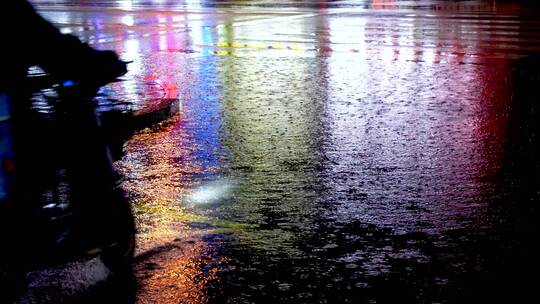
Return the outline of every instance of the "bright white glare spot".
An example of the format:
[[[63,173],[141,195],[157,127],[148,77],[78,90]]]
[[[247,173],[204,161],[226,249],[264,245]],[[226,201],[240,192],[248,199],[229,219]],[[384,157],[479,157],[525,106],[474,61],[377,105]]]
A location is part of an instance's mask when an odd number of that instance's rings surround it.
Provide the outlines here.
[[[394,57],[395,57],[395,51],[393,48],[389,47],[385,47],[381,52],[382,60],[386,62],[392,62]]]
[[[129,39],[131,40],[126,40],[124,43],[124,57],[123,59],[128,61],[137,59],[140,55],[139,41],[136,39]]]
[[[71,34],[73,32],[71,28],[63,27],[64,28],[60,28],[60,32],[63,34]]]
[[[189,24],[192,30],[188,32],[190,37],[191,38],[194,45],[202,45],[204,44],[203,29],[203,23],[199,21],[191,21]]]
[[[161,35],[159,37],[159,50],[163,51],[168,49],[168,45],[167,36]]]
[[[411,61],[415,59],[415,51],[411,48],[401,48],[399,52],[399,57],[398,57],[400,61]]]
[[[189,196],[187,202],[189,207],[201,207],[215,205],[224,203],[233,197],[233,191],[235,187],[235,183],[231,181],[225,180],[217,180],[219,181],[214,181],[203,184],[196,188]]]
[[[128,26],[133,26],[135,24],[134,19],[134,17],[129,15],[124,15],[126,16],[122,16],[121,19],[122,23]]]
[[[119,2],[120,6],[120,8],[130,10],[128,9],[132,9],[133,4],[132,2],[134,1],[130,0],[125,0],[127,1],[123,1]]]
[[[423,50],[423,61],[427,62],[428,63],[434,63],[436,56],[436,55],[433,49],[427,48]]]

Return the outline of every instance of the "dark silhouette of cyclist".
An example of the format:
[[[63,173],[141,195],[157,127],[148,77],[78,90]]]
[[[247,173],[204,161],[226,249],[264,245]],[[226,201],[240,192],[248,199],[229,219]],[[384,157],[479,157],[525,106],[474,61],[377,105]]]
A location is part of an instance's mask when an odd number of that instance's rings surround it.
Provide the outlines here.
[[[126,72],[126,63],[120,60],[114,52],[97,50],[82,42],[74,36],[67,34],[63,34],[54,26],[38,14],[26,0],[10,0],[2,4],[3,8],[0,17],[0,27],[3,41],[0,53],[0,93],[12,90],[26,74],[28,67],[36,65],[41,67],[55,79],[76,81],[99,87],[113,80]]]
[[[3,8],[0,17],[0,32],[3,43],[0,49],[0,202],[7,197],[10,170],[14,168],[13,156],[12,125],[11,118],[19,112],[24,111],[25,105],[21,105],[14,100],[25,99],[20,96],[29,66],[38,66],[45,70],[51,79],[57,82],[68,81],[72,83],[76,83],[90,95],[96,92],[99,87],[108,83],[127,72],[126,65],[113,51],[105,51],[94,49],[74,36],[62,33],[53,25],[38,14],[27,0],[11,0],[2,4]]]
[[[98,88],[114,80],[127,72],[126,64],[114,52],[94,49],[74,36],[62,33],[53,25],[38,14],[26,0],[9,0],[2,4],[0,16],[0,38],[3,42],[0,48],[0,233],[4,246],[0,253],[0,302],[13,300],[24,286],[24,272],[36,265],[57,259],[61,253],[69,255],[73,252],[87,252],[90,245],[102,250],[102,259],[111,268],[127,269],[132,253],[134,226],[129,206],[118,186],[118,179],[111,165],[110,153],[99,127],[91,98]],[[73,83],[76,90],[63,98],[64,104],[54,120],[42,122],[28,106],[30,93],[26,88],[28,67],[39,66],[48,74],[47,78],[56,83]],[[48,209],[40,205],[43,200],[43,193],[57,189],[57,184],[62,178],[69,183],[70,200],[75,202],[60,216],[49,216]],[[59,213],[61,204],[54,202]]]

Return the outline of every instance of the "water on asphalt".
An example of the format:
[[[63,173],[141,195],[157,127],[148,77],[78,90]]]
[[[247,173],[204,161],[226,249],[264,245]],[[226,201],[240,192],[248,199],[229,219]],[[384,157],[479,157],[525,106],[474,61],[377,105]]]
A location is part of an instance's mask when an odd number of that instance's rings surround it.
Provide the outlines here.
[[[508,2],[488,1],[228,1],[34,1],[40,12],[67,33],[73,33],[98,48],[116,50],[125,60],[133,60],[124,81],[103,88],[102,95],[121,101],[132,111],[146,111],[166,100],[177,104],[177,114],[134,135],[125,145],[125,156],[117,164],[136,215],[138,228],[135,271],[138,303],[396,303],[463,303],[471,301],[517,300],[529,293],[534,282],[527,278],[537,269],[532,242],[539,230],[534,220],[538,213],[537,107],[539,78],[540,22],[534,8]]]

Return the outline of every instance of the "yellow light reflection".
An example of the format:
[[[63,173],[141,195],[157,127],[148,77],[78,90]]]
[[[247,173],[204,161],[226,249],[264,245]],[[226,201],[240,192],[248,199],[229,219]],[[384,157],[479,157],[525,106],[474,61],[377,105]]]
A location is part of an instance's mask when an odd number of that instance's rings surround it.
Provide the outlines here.
[[[137,292],[137,303],[206,303],[208,298],[206,288],[208,282],[216,279],[221,257],[213,252],[216,244],[209,246],[200,235],[196,235],[187,223],[195,221],[207,223],[226,228],[228,223],[214,223],[210,220],[186,212],[182,207],[182,201],[188,190],[194,188],[193,176],[202,172],[203,168],[194,161],[192,154],[196,147],[184,127],[184,120],[179,116],[162,123],[159,127],[145,130],[132,137],[126,144],[126,156],[116,166],[125,177],[124,188],[132,200],[137,222],[137,243],[135,273],[140,286]],[[232,229],[243,228],[232,225]]]
[[[137,303],[145,304],[164,303],[204,303],[208,302],[208,296],[205,288],[209,281],[217,279],[217,268],[212,268],[204,270],[212,262],[209,257],[209,249],[203,239],[199,237],[194,237],[185,242],[178,242],[166,250],[149,255],[145,263],[140,263],[134,267],[139,281],[141,283],[137,293]],[[148,265],[154,265],[155,267],[148,267]]]

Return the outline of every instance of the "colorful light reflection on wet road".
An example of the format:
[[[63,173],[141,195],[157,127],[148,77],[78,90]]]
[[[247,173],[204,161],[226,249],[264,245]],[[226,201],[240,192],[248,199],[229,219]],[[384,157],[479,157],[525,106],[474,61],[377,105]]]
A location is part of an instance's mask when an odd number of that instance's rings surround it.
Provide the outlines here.
[[[515,114],[517,98],[534,98],[531,92],[520,93],[515,64],[540,52],[540,22],[534,10],[521,5],[486,1],[383,1],[100,1],[34,1],[42,14],[68,33],[75,34],[96,47],[116,50],[125,60],[134,60],[124,81],[103,89],[110,95],[129,104],[132,109],[143,110],[167,99],[179,103],[179,113],[161,124],[136,135],[126,144],[126,156],[117,166],[126,177],[125,186],[133,202],[139,225],[136,275],[139,281],[138,299],[139,303],[274,302],[386,302],[399,298],[406,303],[450,302],[510,295],[496,289],[511,284],[505,276],[522,274],[511,269],[524,263],[532,252],[514,236],[529,226],[528,217],[514,218],[526,201],[537,201],[538,184],[525,182],[538,167],[538,161],[528,157],[537,151],[520,141],[519,129],[527,115]]]

